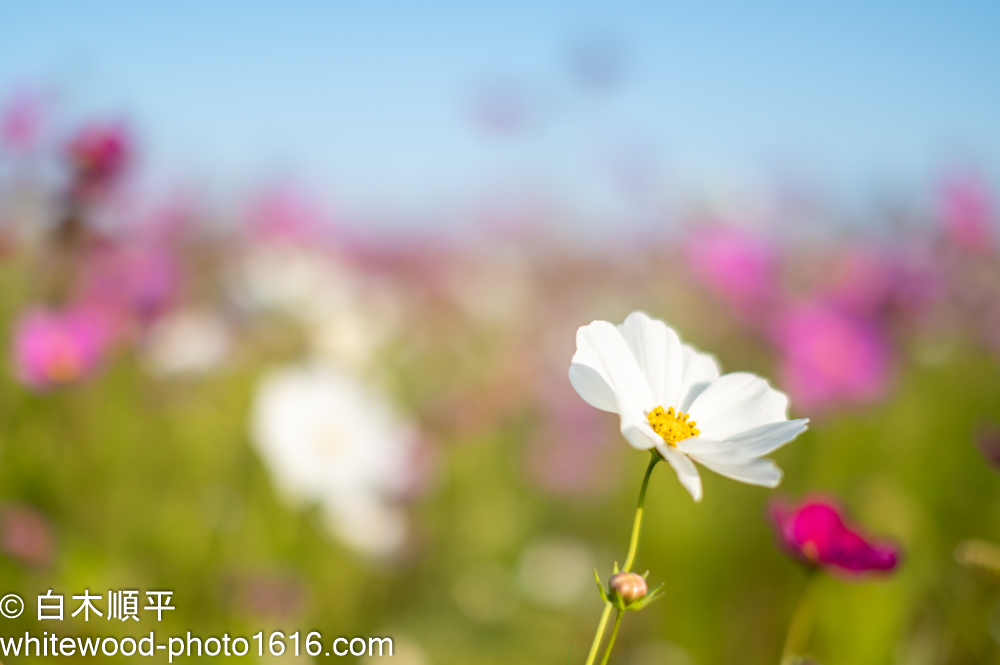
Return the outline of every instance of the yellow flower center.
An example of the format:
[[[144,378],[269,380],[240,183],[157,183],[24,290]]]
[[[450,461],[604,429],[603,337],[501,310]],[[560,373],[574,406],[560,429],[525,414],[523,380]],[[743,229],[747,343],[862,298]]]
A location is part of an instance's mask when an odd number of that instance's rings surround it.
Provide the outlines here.
[[[701,432],[696,428],[696,421],[689,421],[689,415],[675,410],[672,406],[665,411],[662,406],[657,406],[647,414],[648,421],[655,432],[661,436],[668,445],[675,446],[680,441],[697,435]]]

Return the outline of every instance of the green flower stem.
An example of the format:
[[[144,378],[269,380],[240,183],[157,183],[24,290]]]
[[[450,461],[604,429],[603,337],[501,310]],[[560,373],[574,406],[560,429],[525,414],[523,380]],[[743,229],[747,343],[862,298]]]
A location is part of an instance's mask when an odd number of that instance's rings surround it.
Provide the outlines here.
[[[644,508],[644,502],[650,476],[654,467],[662,459],[654,449],[651,453],[651,458],[645,472],[640,491],[631,535],[629,548],[622,572],[628,572],[633,562],[637,550]],[[585,665],[593,665],[613,606],[611,603],[606,603]],[[613,632],[604,656],[603,662],[607,662],[623,613],[619,611]]]
[[[586,663],[586,665],[593,665],[595,659],[613,606],[611,603],[606,603],[598,625]]]
[[[631,536],[629,548],[622,570],[624,573],[629,571],[636,555],[644,509],[644,502],[650,476],[654,467],[662,459],[654,449],[651,453],[650,461],[645,472],[640,491]]]
[[[625,612],[622,610],[618,610],[612,632],[600,665],[607,665],[623,617]]]
[[[816,585],[815,581],[819,576],[816,568],[810,567],[801,593],[790,622],[787,633],[781,659],[781,665],[794,665],[803,654],[807,644],[813,617],[813,598],[815,594],[814,589]]]

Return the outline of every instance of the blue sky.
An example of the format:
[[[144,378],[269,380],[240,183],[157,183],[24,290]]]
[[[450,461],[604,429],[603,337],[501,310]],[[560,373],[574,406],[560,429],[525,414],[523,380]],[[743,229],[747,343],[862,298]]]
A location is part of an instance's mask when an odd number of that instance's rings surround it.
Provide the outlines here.
[[[55,86],[74,112],[129,117],[141,132],[148,164],[161,173],[228,188],[274,177],[300,177],[355,210],[434,210],[457,200],[535,188],[559,199],[605,203],[652,190],[755,184],[778,173],[821,182],[833,188],[861,189],[887,182],[919,187],[950,162],[972,160],[995,179],[1000,161],[1000,3],[992,2],[743,2],[431,2],[185,2],[157,3],[0,0],[0,93],[33,84]],[[620,50],[620,82],[610,90],[589,90],[572,75],[571,55],[580,43],[610,44]],[[483,93],[496,87],[514,90],[529,119],[520,130],[498,137],[482,130],[471,110]]]

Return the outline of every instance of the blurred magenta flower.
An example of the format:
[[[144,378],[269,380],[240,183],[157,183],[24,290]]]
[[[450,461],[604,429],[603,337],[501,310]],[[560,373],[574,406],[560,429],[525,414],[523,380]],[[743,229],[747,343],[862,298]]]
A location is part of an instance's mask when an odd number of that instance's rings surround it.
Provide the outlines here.
[[[735,307],[743,311],[768,303],[778,291],[776,254],[771,246],[760,238],[734,228],[721,227],[699,231],[688,243],[686,254],[691,269],[700,280]]]
[[[131,157],[132,148],[129,137],[124,127],[119,124],[92,124],[84,127],[73,136],[67,145],[66,154],[73,171],[72,194],[76,196],[85,198],[102,193],[115,183],[124,172]]]
[[[43,568],[50,564],[55,554],[55,538],[52,528],[44,515],[32,506],[20,503],[8,503],[0,507],[0,547],[6,555],[30,567]]]
[[[84,301],[105,311],[107,315],[123,325],[130,323],[148,325],[165,313],[173,304],[182,281],[182,269],[172,253],[165,248],[154,246],[137,246],[113,245],[98,249],[90,256],[87,264],[82,297]]]
[[[978,252],[990,251],[994,237],[993,225],[994,219],[994,208],[987,185],[979,178],[971,174],[964,174],[950,178],[943,186],[941,205],[941,220],[945,231],[952,240],[969,251]]]
[[[43,390],[75,383],[90,376],[101,363],[113,336],[111,323],[94,308],[76,306],[63,310],[33,309],[24,314],[15,326],[13,343],[14,361],[18,378],[28,387]]]
[[[884,334],[879,327],[862,318],[849,315],[834,307],[819,303],[805,303],[791,308],[777,317],[771,333],[780,353],[779,372],[781,384],[804,408],[816,408],[838,402],[861,403],[874,401],[886,394],[891,378],[891,350]]]
[[[794,556],[808,565],[823,568],[832,568],[851,573],[861,573],[869,571],[891,571],[897,566],[899,557],[898,547],[886,542],[877,542],[869,540],[845,524],[840,509],[830,501],[814,499],[805,501],[794,509],[780,501],[771,502],[770,510],[781,544]]]

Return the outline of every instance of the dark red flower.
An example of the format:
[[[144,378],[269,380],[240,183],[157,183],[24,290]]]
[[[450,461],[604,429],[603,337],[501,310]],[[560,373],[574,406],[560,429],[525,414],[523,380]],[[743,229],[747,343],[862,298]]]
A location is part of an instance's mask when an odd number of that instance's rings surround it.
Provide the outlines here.
[[[806,500],[796,508],[792,508],[781,502],[772,503],[771,512],[781,543],[791,554],[809,565],[817,567],[831,567],[852,573],[860,573],[870,571],[891,571],[896,567],[899,558],[897,546],[884,542],[872,542],[845,524],[840,511],[832,502],[821,500]]]
[[[116,124],[95,124],[84,127],[70,141],[67,147],[67,157],[73,169],[73,194],[78,197],[89,197],[103,192],[116,182],[124,172],[131,155],[130,141],[124,128]]]

